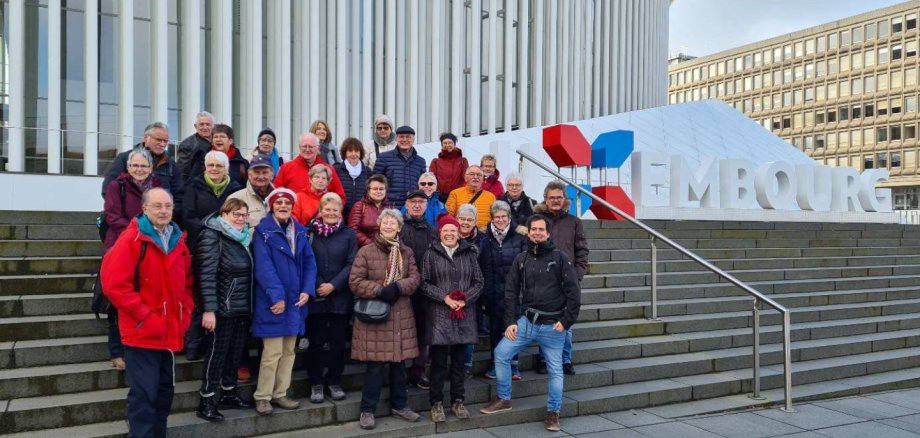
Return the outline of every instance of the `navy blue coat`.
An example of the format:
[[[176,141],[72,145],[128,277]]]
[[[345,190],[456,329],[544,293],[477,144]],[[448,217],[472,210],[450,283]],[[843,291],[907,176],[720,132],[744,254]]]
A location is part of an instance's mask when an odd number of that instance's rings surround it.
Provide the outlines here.
[[[332,293],[323,298],[317,297],[309,302],[309,314],[328,314],[351,315],[353,306],[353,295],[350,290],[348,280],[358,247],[356,233],[342,222],[338,230],[327,237],[322,237],[311,230],[312,234],[312,247],[317,264],[316,285],[317,289],[323,283],[331,283],[335,288]]]
[[[479,260],[484,280],[483,285],[483,290],[480,301],[486,308],[490,315],[502,318],[504,314],[504,304],[505,280],[517,255],[527,250],[528,241],[526,237],[515,232],[516,225],[512,222],[509,230],[501,244],[496,240],[490,225],[482,235]]]
[[[376,160],[373,173],[386,176],[388,183],[387,196],[390,203],[398,210],[405,204],[407,193],[418,188],[418,180],[421,175],[426,172],[426,160],[419,155],[413,146],[409,159],[404,158],[398,148],[381,153]]]
[[[305,319],[308,313],[308,304],[298,308],[293,305],[298,301],[301,291],[311,295],[310,301],[315,298],[316,271],[316,262],[305,228],[292,218],[290,222],[294,224],[296,253],[292,253],[286,235],[271,214],[263,219],[256,228],[252,241],[255,277],[252,330],[254,338],[267,338],[300,335],[304,334]],[[285,300],[285,311],[279,315],[274,315],[270,309],[274,303],[281,300]]]
[[[354,204],[365,197],[367,180],[372,174],[370,168],[362,162],[362,171],[356,178],[352,178],[347,169],[344,163],[337,163],[332,166],[337,173],[345,192],[346,197],[343,212],[343,217],[347,218]]]

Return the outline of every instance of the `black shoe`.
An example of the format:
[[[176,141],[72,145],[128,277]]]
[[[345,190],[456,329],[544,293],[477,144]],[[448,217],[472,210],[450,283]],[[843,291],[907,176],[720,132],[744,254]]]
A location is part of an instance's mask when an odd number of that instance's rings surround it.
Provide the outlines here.
[[[534,366],[535,372],[538,374],[544,374],[544,375],[548,373],[547,366],[544,360],[538,359],[537,359]]]
[[[423,375],[418,378],[409,379],[409,386],[416,386],[423,390],[427,390],[430,388],[430,384],[428,378]]]
[[[240,397],[237,389],[233,389],[231,390],[223,390],[220,398],[219,407],[227,409],[249,409],[253,407],[253,404],[244,400]]]
[[[566,375],[575,375],[576,373],[574,367],[572,363],[567,363],[563,364],[563,373]]]
[[[196,415],[200,418],[213,422],[224,421],[224,416],[217,410],[218,404],[218,398],[214,395],[207,397],[201,397]]]

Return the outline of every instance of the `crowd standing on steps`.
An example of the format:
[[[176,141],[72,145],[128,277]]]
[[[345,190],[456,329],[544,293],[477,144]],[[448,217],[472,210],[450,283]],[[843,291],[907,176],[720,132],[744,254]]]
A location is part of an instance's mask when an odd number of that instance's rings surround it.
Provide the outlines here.
[[[471,166],[451,132],[440,135],[440,154],[428,164],[415,148],[415,130],[383,114],[376,117],[369,142],[346,136],[337,148],[329,123],[318,119],[298,138],[297,155],[286,161],[273,129],[261,129],[254,145],[235,145],[233,129],[204,111],[195,115],[195,132],[178,143],[174,158],[167,150],[170,129],[159,121],[146,126],[141,143],[117,156],[107,170],[101,191],[106,203],[102,214],[104,254],[99,276],[103,295],[108,298],[109,352],[113,367],[127,372],[129,436],[164,436],[175,389],[175,355],[184,349],[189,360],[203,360],[197,416],[207,421],[225,421],[226,409],[253,409],[261,415],[300,408],[300,391],[291,391],[295,361],[305,366],[310,403],[347,400],[345,364],[350,360],[364,364],[358,426],[373,430],[384,385],[387,381],[390,415],[413,423],[422,417],[409,404],[408,392],[413,387],[428,391],[430,420],[467,419],[465,382],[475,371],[497,383],[497,398],[480,410],[484,415],[511,411],[511,383],[523,377],[517,355],[534,342],[541,348],[533,370],[549,374],[545,427],[557,432],[565,374],[574,374],[570,333],[580,311],[580,281],[587,271],[588,247],[581,219],[571,213],[563,182],[547,183],[540,205],[523,192],[523,177],[509,172],[503,181],[494,156],[486,155]],[[476,365],[472,352],[480,337],[489,338],[490,361]]]

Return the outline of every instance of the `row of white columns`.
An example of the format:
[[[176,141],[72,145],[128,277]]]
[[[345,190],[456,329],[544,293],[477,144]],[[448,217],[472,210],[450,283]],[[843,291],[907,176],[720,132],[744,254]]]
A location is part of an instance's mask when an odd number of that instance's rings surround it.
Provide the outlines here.
[[[338,143],[350,135],[369,141],[374,117],[384,112],[398,124],[415,126],[419,143],[435,140],[442,131],[473,135],[564,122],[666,104],[666,51],[668,0],[573,0],[564,2],[535,0],[316,0],[307,2],[287,0],[208,0],[211,27],[209,53],[204,52],[202,7],[197,1],[181,0],[180,6],[180,127],[171,127],[173,140],[192,134],[195,113],[206,108],[221,123],[236,121],[236,144],[246,150],[254,146],[257,133],[266,125],[274,129],[283,153],[296,153],[296,137],[316,119],[327,119]],[[131,148],[140,133],[133,132],[134,68],[151,68],[152,120],[167,121],[168,73],[162,64],[173,47],[168,47],[168,3],[151,2],[151,62],[138,64],[133,53],[133,2],[119,2],[118,33],[119,116],[120,150]],[[84,18],[85,174],[97,175],[98,139],[98,17],[90,12]],[[10,126],[23,126],[23,104],[24,62],[23,2],[9,2]],[[60,45],[51,43],[60,40],[61,0],[48,0],[48,129],[61,129]],[[8,170],[24,171],[23,131],[11,128]],[[48,134],[49,173],[61,173],[61,136]],[[238,40],[234,46],[234,9],[238,12]],[[86,10],[98,10],[98,0],[85,0]],[[209,101],[202,101],[204,83],[208,81]],[[206,58],[208,75],[204,78],[201,67]]]

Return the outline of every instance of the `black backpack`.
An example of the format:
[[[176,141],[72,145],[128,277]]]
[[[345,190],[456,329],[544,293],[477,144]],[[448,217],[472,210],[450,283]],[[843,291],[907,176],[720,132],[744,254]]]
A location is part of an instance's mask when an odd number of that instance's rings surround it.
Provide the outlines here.
[[[96,319],[100,319],[100,313],[108,313],[112,307],[111,303],[104,294],[101,287],[101,266],[100,271],[97,275],[93,287],[93,294],[91,306],[91,311],[95,314]],[[135,292],[140,292],[140,276],[139,267],[146,253],[149,242],[142,241],[140,254],[135,267],[133,284]]]
[[[105,212],[104,210],[96,217],[95,223],[98,229],[101,242],[105,242],[106,235],[109,227],[105,220]],[[125,206],[126,194],[126,186],[124,180],[118,180],[120,198],[121,202],[121,212],[123,216],[126,216]]]

